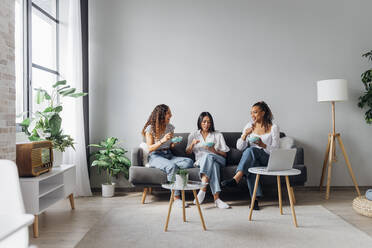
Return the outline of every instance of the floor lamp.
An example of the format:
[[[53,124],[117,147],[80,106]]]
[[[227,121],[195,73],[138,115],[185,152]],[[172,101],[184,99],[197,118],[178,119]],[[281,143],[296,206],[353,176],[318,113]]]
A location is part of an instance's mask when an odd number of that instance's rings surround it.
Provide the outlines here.
[[[348,100],[348,96],[347,81],[343,79],[331,79],[329,80],[323,80],[317,82],[317,92],[318,102],[331,102],[332,110],[332,132],[328,136],[328,142],[324,159],[321,178],[320,181],[320,190],[322,190],[323,182],[326,170],[326,168],[328,169],[327,186],[325,199],[329,199],[330,191],[331,177],[332,167],[332,163],[336,162],[336,156],[335,152],[336,144],[336,138],[338,141],[341,149],[346,163],[357,192],[359,196],[361,195],[348,157],[344,146],[341,137],[340,133],[335,133],[335,101],[344,101]]]

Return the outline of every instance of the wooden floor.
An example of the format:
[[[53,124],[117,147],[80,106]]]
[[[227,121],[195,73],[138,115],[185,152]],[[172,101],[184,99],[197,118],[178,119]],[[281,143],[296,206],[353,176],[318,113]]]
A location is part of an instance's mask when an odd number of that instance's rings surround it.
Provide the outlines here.
[[[129,193],[118,193],[116,197],[110,198],[103,198],[98,195],[91,197],[83,197],[75,199],[75,210],[70,210],[69,200],[61,201],[39,216],[39,238],[36,239],[32,238],[32,230],[30,227],[30,243],[40,248],[61,248],[74,247],[97,222],[102,217],[113,208],[118,207],[125,207],[126,204],[140,204],[141,198],[141,193],[135,192]],[[351,206],[351,202],[356,196],[355,190],[349,188],[331,190],[330,200],[324,200],[325,192],[320,192],[316,190],[307,188],[295,188],[295,196],[297,201],[297,205],[321,205],[323,206],[357,228],[363,231],[372,237],[372,218],[361,216],[354,212]],[[220,196],[229,203],[237,201],[247,205],[248,209],[249,200],[244,193],[225,193]],[[146,204],[156,204],[157,201],[169,201],[169,192],[154,192],[153,195],[147,195]],[[278,204],[274,198],[261,201],[260,204],[263,208],[267,205]],[[288,201],[283,195],[283,205],[288,205]],[[186,198],[191,201],[193,196],[189,195]],[[211,197],[207,200],[211,203]]]

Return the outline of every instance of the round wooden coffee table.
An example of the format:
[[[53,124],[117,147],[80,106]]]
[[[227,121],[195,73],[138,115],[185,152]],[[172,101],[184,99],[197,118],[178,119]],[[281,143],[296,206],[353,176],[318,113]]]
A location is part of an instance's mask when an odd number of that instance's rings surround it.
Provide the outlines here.
[[[161,185],[163,188],[171,190],[171,194],[169,204],[168,213],[165,226],[164,231],[167,231],[172,207],[174,199],[174,194],[175,190],[180,190],[182,195],[183,211],[183,221],[186,222],[185,200],[185,191],[190,190],[194,191],[193,192],[200,217],[203,229],[204,230],[206,230],[206,228],[204,220],[202,213],[197,196],[196,190],[200,189],[206,186],[208,184],[204,183],[195,181],[188,181],[187,185],[183,187],[178,187],[174,184],[163,184]]]

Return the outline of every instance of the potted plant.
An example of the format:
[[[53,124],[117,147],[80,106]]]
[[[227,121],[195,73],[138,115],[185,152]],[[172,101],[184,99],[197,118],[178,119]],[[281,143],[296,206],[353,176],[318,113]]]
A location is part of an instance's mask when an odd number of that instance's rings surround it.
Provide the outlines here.
[[[176,172],[175,179],[175,183],[176,187],[185,187],[187,185],[189,176],[189,172],[185,169],[180,169]]]
[[[365,89],[364,95],[360,96],[359,99],[358,106],[361,108],[367,107],[367,111],[365,113],[365,119],[368,124],[372,124],[372,69],[370,69],[366,71],[361,75],[361,79],[364,85]],[[372,61],[372,49],[371,51],[364,54],[361,56],[366,58],[370,61]]]
[[[115,183],[112,182],[112,177],[117,175],[122,172],[127,180],[129,173],[128,171],[131,164],[130,160],[124,155],[127,151],[122,148],[117,146],[118,139],[114,137],[110,137],[105,140],[100,142],[99,144],[91,144],[88,146],[99,148],[99,150],[91,154],[95,157],[95,159],[90,166],[98,167],[99,173],[106,172],[106,183],[102,184],[102,197],[111,197],[114,195]]]
[[[23,131],[27,135],[29,140],[32,141],[48,140],[52,142],[53,146],[53,159],[54,157],[53,165],[58,166],[62,163],[62,154],[66,148],[71,147],[74,149],[74,144],[73,139],[71,136],[64,133],[61,127],[62,121],[60,114],[63,109],[61,99],[64,97],[71,97],[76,98],[87,95],[87,93],[77,92],[75,88],[72,88],[66,84],[66,80],[55,82],[52,87],[53,89],[51,93],[44,89],[40,88],[34,89],[36,92],[36,103],[40,105],[46,102],[46,106],[44,110],[32,112],[29,118],[25,118],[21,124]]]

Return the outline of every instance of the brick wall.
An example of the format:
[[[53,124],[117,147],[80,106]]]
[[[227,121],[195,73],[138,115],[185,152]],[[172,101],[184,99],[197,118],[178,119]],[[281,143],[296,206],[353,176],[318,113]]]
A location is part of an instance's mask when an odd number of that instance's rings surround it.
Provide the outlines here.
[[[15,160],[16,153],[15,150],[15,67],[14,34],[15,25],[14,14],[14,0],[0,0],[0,159],[6,159]]]

